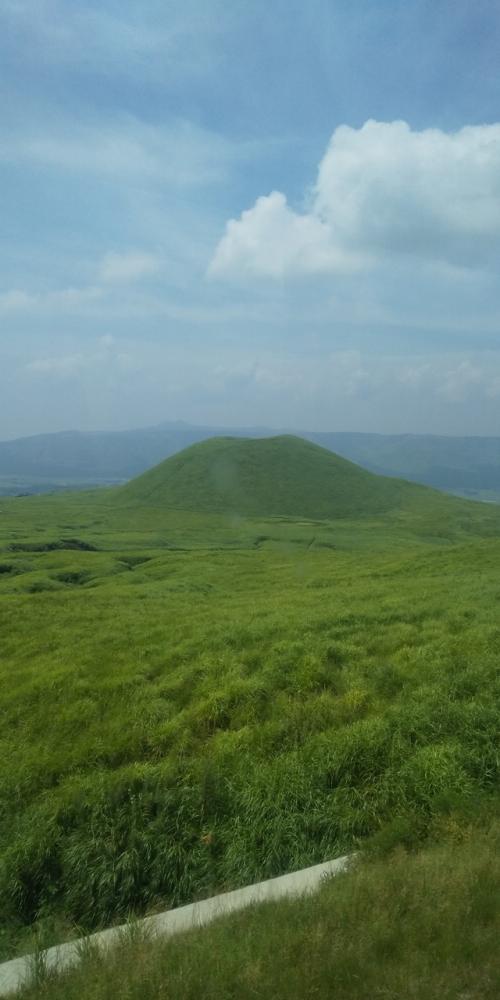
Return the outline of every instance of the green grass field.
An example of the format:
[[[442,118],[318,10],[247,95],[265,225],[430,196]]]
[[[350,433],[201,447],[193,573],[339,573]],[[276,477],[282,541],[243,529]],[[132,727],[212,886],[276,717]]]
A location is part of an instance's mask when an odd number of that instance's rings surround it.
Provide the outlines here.
[[[269,1000],[315,1000],[319,997],[350,1000],[496,1000],[500,994],[500,955],[498,947],[500,928],[500,828],[498,820],[482,830],[472,827],[450,828],[441,844],[434,843],[415,854],[399,849],[387,859],[371,859],[325,885],[318,894],[303,900],[264,904],[164,942],[149,940],[133,923],[118,946],[103,957],[87,944],[82,950],[81,967],[58,977],[45,973],[42,958],[33,964],[34,984],[19,995],[19,1000],[115,1000],[116,996],[130,1000],[235,1000]]]
[[[0,742],[0,937],[4,958],[28,949],[33,933],[46,944],[156,908],[165,908],[330,858],[366,843],[415,849],[451,826],[495,813],[499,803],[500,629],[500,511],[409,485],[391,509],[373,511],[372,492],[359,496],[357,517],[264,516],[262,503],[254,516],[174,509],[124,490],[4,500],[0,503],[0,664],[2,691]]]

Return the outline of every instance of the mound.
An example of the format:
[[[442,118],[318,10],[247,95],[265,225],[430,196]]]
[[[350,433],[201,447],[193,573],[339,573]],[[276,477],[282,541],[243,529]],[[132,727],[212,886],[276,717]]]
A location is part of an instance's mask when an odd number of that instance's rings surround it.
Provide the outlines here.
[[[181,509],[192,511],[226,513],[257,517],[282,516],[312,519],[325,519],[379,514],[408,505],[412,500],[426,494],[432,497],[432,491],[406,482],[373,474],[321,447],[293,435],[262,439],[215,438],[193,445],[116,490],[115,497],[121,503]]]

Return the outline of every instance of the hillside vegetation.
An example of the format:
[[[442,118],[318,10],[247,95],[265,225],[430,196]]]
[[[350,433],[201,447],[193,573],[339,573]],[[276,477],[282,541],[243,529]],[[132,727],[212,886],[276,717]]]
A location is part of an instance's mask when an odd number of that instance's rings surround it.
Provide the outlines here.
[[[27,949],[32,930],[48,942],[149,909],[177,904],[337,856],[372,839],[416,848],[436,832],[479,811],[486,817],[497,809],[500,768],[497,743],[500,694],[498,607],[500,543],[500,510],[374,477],[314,447],[289,439],[261,443],[261,468],[247,441],[228,445],[231,461],[242,474],[242,482],[230,480],[230,497],[260,515],[180,510],[180,504],[204,502],[210,447],[225,455],[226,442],[191,450],[124,488],[84,494],[6,500],[0,504],[0,679],[2,686],[0,741],[0,938],[4,955]],[[282,475],[288,487],[279,493],[264,480],[293,453],[297,466]],[[315,517],[301,505],[314,499],[310,485],[327,482],[332,492],[314,500]],[[208,503],[223,503],[217,471]],[[189,478],[194,452],[199,478]],[[331,520],[320,520],[320,510],[336,511]]]
[[[301,900],[265,904],[165,942],[148,940],[133,924],[118,948],[102,957],[86,947],[81,967],[58,978],[44,975],[42,962],[37,965],[34,987],[24,990],[18,1000],[113,1000],[124,997],[134,1000],[257,1000],[315,1000],[319,997],[350,1000],[496,1000],[500,994],[500,825],[497,821],[485,829],[471,826],[440,831],[443,841],[411,855],[401,848],[384,858],[358,864],[356,869],[327,883],[317,895]]]
[[[251,516],[279,516],[325,519],[372,515],[417,504],[426,493],[425,489],[405,482],[374,475],[321,447],[292,436],[263,439],[214,438],[195,445],[168,459],[117,491],[115,502]]]
[[[0,493],[45,492],[63,487],[84,489],[92,485],[106,485],[127,480],[194,443],[223,435],[243,438],[275,436],[277,432],[267,428],[225,428],[196,426],[180,422],[168,422],[154,427],[112,432],[66,432],[40,435],[0,442]],[[373,472],[402,478],[452,492],[484,499],[500,499],[500,437],[463,437],[403,434],[391,435],[348,432],[300,432],[295,433]]]

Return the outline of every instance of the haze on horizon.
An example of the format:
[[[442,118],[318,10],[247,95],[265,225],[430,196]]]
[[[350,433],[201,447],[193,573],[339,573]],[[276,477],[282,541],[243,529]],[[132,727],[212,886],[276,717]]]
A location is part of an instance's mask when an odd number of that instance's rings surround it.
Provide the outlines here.
[[[0,292],[0,440],[41,432],[71,429],[121,429],[178,419],[208,425],[449,434],[500,434],[500,291],[497,278],[500,253],[500,21],[495,0],[353,1],[328,0],[225,3],[221,0],[91,2],[4,0],[0,17],[0,48],[4,85],[0,124],[2,246]]]

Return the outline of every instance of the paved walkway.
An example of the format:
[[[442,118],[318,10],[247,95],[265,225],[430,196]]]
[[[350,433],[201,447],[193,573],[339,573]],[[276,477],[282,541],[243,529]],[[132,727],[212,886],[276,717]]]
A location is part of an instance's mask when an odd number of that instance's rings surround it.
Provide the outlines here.
[[[302,895],[318,888],[323,880],[344,870],[352,856],[347,856],[203,900],[139,920],[137,926],[149,935],[163,937],[206,924],[228,913],[242,909],[248,905],[265,901]],[[77,964],[80,959],[83,945],[88,942],[104,950],[117,943],[128,925],[121,925],[78,940],[50,948],[44,954],[45,966],[50,969],[64,970]],[[29,979],[33,964],[33,956],[29,955],[0,964],[0,996],[6,996],[19,990]]]

